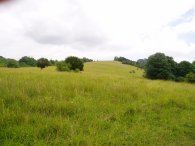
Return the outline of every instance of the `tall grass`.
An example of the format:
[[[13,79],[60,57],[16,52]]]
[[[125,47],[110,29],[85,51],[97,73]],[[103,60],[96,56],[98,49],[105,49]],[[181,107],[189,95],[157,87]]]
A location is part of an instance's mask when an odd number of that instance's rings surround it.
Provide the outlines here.
[[[180,145],[195,146],[195,85],[191,84],[157,80],[153,81],[143,78],[143,70],[138,70],[134,67],[123,65],[117,62],[93,62],[85,64],[85,71],[81,73],[67,72],[68,73],[57,72],[54,67],[50,67],[43,70],[36,68],[26,68],[14,69],[0,68],[0,145],[26,145],[81,145],[163,145]],[[128,73],[134,69],[136,73]]]

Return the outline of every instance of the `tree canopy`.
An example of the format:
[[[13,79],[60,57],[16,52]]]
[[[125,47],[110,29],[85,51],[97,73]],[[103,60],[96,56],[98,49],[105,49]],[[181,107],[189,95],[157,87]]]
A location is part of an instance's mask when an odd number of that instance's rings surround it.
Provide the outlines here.
[[[73,70],[80,69],[78,70],[83,71],[84,65],[82,60],[77,57],[73,56],[69,56],[71,57],[67,57],[65,60],[66,63],[70,64],[70,69]]]
[[[37,63],[37,67],[41,68],[42,69],[49,66],[49,62],[48,59],[44,58],[39,58],[41,59],[38,59]]]

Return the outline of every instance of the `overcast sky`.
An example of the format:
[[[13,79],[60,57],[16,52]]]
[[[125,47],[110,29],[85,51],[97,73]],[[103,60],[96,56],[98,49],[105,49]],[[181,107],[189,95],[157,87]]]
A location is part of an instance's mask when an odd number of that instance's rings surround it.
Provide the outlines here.
[[[195,0],[12,0],[12,2],[0,4],[0,56],[18,59],[23,56],[29,56],[37,58],[44,57],[51,59],[63,59],[68,56],[88,57],[97,60],[112,60],[116,56],[123,56],[135,60],[142,58],[147,58],[148,56],[157,52],[161,52],[173,57],[176,61],[187,60],[191,61],[195,59]]]

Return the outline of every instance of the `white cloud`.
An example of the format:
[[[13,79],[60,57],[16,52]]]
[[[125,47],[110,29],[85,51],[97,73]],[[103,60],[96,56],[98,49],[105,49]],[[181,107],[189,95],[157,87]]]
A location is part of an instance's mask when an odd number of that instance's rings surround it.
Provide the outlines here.
[[[163,52],[173,57],[177,60],[195,60],[195,55],[193,57],[195,42],[191,41],[190,44],[186,41],[187,39],[179,36],[188,33],[195,32],[195,16],[193,11],[188,11],[194,9],[195,5],[195,0],[182,0],[178,1],[174,0],[136,0],[138,1],[130,0],[60,0],[56,1],[52,0],[15,0],[15,2],[4,5],[0,5],[0,55],[7,57],[19,58],[25,55],[36,57],[34,58],[44,57],[56,59],[62,59],[69,55],[73,55],[81,57],[85,56],[94,59],[113,59],[114,55],[123,56],[133,59],[143,58],[156,52]],[[189,12],[189,19],[186,17]]]

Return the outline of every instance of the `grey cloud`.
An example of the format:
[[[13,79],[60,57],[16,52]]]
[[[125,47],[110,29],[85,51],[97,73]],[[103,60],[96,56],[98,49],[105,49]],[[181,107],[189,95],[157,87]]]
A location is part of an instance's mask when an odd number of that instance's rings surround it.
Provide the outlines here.
[[[107,41],[106,37],[101,31],[99,27],[95,25],[92,21],[85,16],[80,8],[78,3],[72,1],[70,2],[68,1],[70,6],[68,6],[68,10],[64,11],[58,15],[55,15],[55,17],[49,17],[49,19],[43,15],[39,15],[39,9],[37,13],[38,14],[32,14],[40,17],[36,18],[35,18],[25,14],[21,19],[25,19],[29,20],[25,22],[25,27],[26,31],[25,35],[36,42],[40,44],[62,45],[74,45],[76,46],[81,45],[81,48],[94,47],[99,45],[103,45]],[[27,22],[31,22],[30,24]]]

